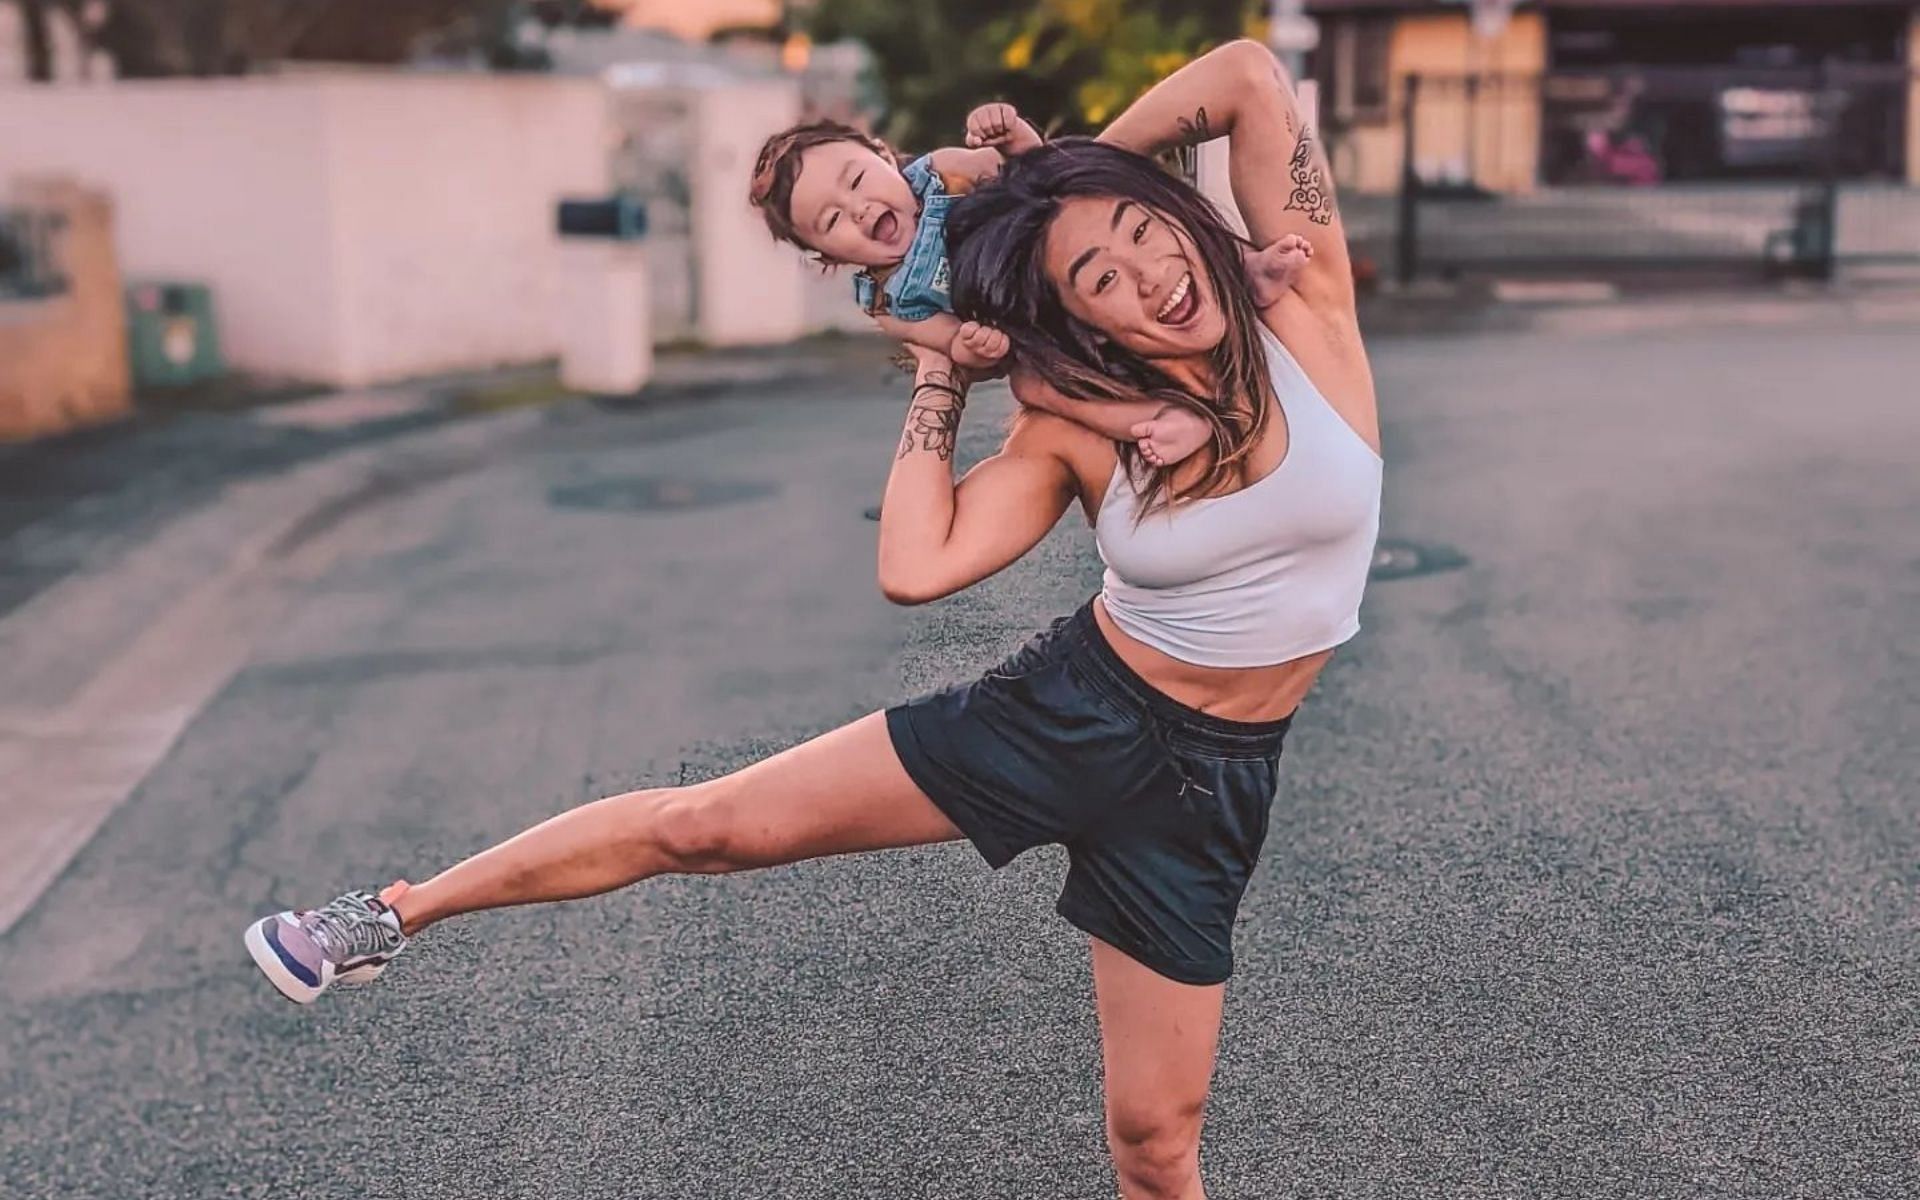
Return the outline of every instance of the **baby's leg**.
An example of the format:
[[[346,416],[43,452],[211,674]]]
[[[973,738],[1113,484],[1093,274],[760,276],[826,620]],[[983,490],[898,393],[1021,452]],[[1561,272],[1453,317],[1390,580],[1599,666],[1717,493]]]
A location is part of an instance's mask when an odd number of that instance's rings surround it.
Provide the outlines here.
[[[1263,247],[1245,251],[1243,261],[1255,308],[1266,308],[1277,302],[1297,282],[1301,272],[1312,257],[1312,245],[1305,237],[1290,233]]]
[[[1204,418],[1176,405],[1123,401],[1093,401],[1067,396],[1029,368],[1016,365],[1009,378],[1015,398],[1024,405],[1070,420],[1116,441],[1133,441],[1151,465],[1169,465],[1183,460],[1212,441],[1212,429]]]

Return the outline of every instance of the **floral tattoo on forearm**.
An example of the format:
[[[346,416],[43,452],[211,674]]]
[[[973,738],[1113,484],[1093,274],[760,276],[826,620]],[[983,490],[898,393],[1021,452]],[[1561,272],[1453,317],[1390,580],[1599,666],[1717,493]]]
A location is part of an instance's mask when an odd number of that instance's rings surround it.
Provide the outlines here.
[[[1317,159],[1311,129],[1303,127],[1288,166],[1292,187],[1285,209],[1304,211],[1312,222],[1322,225],[1329,224],[1334,214],[1332,194],[1324,171]]]
[[[896,459],[902,459],[916,450],[935,453],[943,462],[951,461],[955,452],[959,426],[965,403],[964,387],[953,375],[943,371],[931,371],[915,385],[912,403]]]

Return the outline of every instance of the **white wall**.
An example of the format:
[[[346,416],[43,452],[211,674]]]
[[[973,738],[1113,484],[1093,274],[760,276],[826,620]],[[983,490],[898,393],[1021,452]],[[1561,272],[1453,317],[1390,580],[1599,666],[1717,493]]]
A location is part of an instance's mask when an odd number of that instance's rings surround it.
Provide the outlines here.
[[[0,88],[0,173],[67,174],[110,191],[117,205],[122,263],[128,275],[203,280],[213,285],[228,359],[240,368],[350,386],[413,374],[545,357],[555,352],[553,203],[562,195],[604,192],[608,147],[604,93],[595,82],[544,77],[434,76],[347,71],[244,79],[122,82],[104,86]]]
[[[341,351],[337,292],[329,253],[332,231],[326,200],[324,111],[310,86],[268,80],[0,88],[0,169],[10,174],[65,175],[109,193],[115,205],[122,271],[132,280],[150,276],[211,282],[227,353],[243,368],[326,380]]]
[[[327,118],[335,288],[342,315],[341,379],[352,382],[542,358],[554,353],[558,250],[553,209],[561,195],[597,196],[608,190],[606,93],[593,82],[526,76],[341,76],[322,83]]]
[[[756,157],[764,139],[799,120],[800,99],[797,87],[790,79],[706,89],[696,92],[694,159],[689,175],[696,287],[697,334],[707,344],[719,346],[788,341],[805,331],[802,261],[793,247],[776,243],[746,197]]]

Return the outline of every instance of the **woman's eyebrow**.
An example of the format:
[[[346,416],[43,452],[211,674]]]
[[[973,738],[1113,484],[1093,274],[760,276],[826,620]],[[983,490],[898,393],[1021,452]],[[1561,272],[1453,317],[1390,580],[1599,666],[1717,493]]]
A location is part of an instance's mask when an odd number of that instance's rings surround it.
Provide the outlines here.
[[[1092,247],[1082,252],[1071,264],[1068,273],[1069,286],[1075,286],[1077,273],[1098,253],[1098,247]]]
[[[1077,273],[1092,259],[1099,249],[1095,247],[1082,252],[1069,267],[1068,276],[1069,286],[1075,286]],[[1136,206],[1132,200],[1122,199],[1117,203],[1110,219],[1110,232],[1117,229],[1123,215],[1128,208]]]

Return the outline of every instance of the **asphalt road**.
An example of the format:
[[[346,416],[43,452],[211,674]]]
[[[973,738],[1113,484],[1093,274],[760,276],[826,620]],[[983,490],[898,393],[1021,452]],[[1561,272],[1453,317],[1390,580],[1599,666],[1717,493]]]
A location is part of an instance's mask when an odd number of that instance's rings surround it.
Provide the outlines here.
[[[753,388],[647,412],[568,405],[462,470],[343,506],[302,534],[330,548],[238,672],[0,947],[0,1195],[14,1197],[1107,1197],[1086,948],[1050,911],[1064,862],[1045,851],[992,875],[963,846],[854,858],[720,880],[663,881],[595,902],[462,920],[426,936],[375,988],[300,1010],[275,996],[247,962],[238,935],[253,914],[432,869],[564,807],[617,789],[711,776],[917,690],[973,673],[1096,586],[1090,538],[1071,521],[1029,560],[966,595],[919,611],[891,610],[874,591],[869,521],[904,402],[876,366],[792,388]],[[1295,728],[1268,850],[1246,904],[1204,1157],[1216,1199],[1298,1197],[1909,1197],[1920,1191],[1920,761],[1920,473],[1920,340],[1911,329],[1816,331],[1764,330],[1397,340],[1377,347],[1389,466],[1386,536],[1457,547],[1467,566],[1373,585],[1361,638],[1338,657]],[[970,414],[967,442],[987,448],[1004,400]]]

